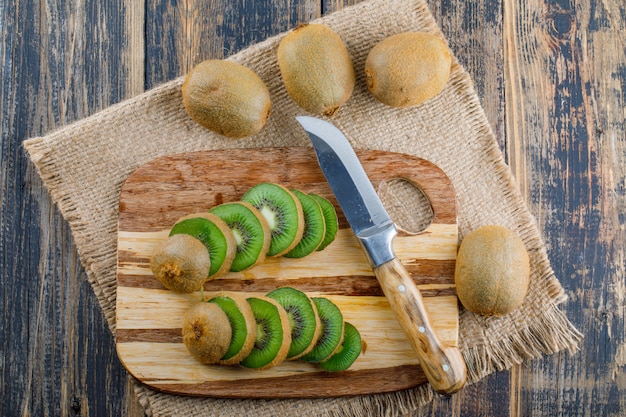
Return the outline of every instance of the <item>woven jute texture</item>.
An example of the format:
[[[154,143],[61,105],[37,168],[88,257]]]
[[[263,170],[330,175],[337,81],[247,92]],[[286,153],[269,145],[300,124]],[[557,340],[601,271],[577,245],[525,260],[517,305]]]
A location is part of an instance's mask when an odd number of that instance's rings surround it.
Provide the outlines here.
[[[576,351],[581,336],[558,307],[565,299],[564,292],[550,265],[540,233],[524,202],[498,146],[466,71],[455,60],[450,80],[442,93],[422,106],[406,109],[394,109],[378,103],[367,91],[362,70],[367,54],[373,45],[388,36],[405,31],[424,31],[441,34],[425,2],[421,0],[371,0],[319,19],[340,34],[349,49],[358,75],[356,88],[352,97],[331,121],[345,133],[355,148],[384,150],[419,156],[440,166],[452,180],[457,194],[460,236],[485,224],[499,224],[516,231],[524,241],[531,258],[531,285],[525,303],[515,312],[501,318],[483,318],[461,310],[459,343],[468,366],[470,384],[497,370],[505,369],[529,359],[563,350]],[[290,99],[283,87],[275,55],[282,34],[248,48],[229,58],[254,70],[266,83],[271,93],[273,112],[267,124],[259,134],[243,140],[226,139],[210,132],[193,122],[185,113],[181,100],[181,77],[45,136],[26,140],[24,146],[60,211],[71,227],[81,261],[111,329],[115,333],[117,211],[121,185],[136,168],[160,156],[196,150],[281,146],[311,146],[294,117],[305,113]],[[185,397],[158,393],[135,381],[136,392],[147,413],[156,416],[231,416],[254,415],[263,416],[296,415],[300,416],[399,415],[409,413],[433,398],[429,385],[390,394],[322,399],[260,400],[236,400]]]

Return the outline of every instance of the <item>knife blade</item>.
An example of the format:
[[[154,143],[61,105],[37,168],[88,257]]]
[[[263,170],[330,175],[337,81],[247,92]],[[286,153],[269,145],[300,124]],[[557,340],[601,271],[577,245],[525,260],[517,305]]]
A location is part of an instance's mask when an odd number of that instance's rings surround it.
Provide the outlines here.
[[[398,321],[405,332],[419,360],[420,365],[434,390],[443,394],[452,394],[464,386],[467,375],[466,364],[458,348],[444,345],[433,330],[422,296],[414,281],[395,255],[393,248],[393,239],[397,234],[397,230],[376,192],[351,145],[342,132],[332,124],[324,120],[307,116],[295,117],[308,135],[315,150],[319,164],[336,198],[354,233],[364,250],[380,285]]]

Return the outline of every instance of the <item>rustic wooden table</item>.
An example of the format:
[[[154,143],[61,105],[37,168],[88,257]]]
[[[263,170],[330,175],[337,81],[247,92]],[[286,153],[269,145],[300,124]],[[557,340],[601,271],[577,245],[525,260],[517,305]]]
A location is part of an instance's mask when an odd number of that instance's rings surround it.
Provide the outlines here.
[[[0,416],[89,416],[143,415],[117,356],[113,340],[80,264],[67,223],[62,219],[21,147],[22,140],[70,123],[183,74],[203,58],[226,56],[305,21],[347,6],[353,1],[240,1],[194,0],[162,2],[147,0],[56,0],[0,3],[1,138],[0,321]],[[563,307],[568,317],[585,335],[581,350],[573,356],[563,353],[546,357],[492,375],[449,398],[437,398],[419,416],[626,416],[625,266],[626,250],[626,4],[621,0],[476,0],[430,0],[431,9],[457,57],[471,74],[495,134],[545,238],[551,262],[571,301]]]

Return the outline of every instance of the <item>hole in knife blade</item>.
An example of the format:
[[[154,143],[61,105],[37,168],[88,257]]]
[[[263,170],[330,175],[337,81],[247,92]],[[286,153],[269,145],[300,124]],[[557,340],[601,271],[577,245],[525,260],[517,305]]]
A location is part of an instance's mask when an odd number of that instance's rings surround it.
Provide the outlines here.
[[[429,200],[419,187],[404,178],[391,178],[381,182],[378,187],[378,194],[384,206],[397,227],[399,229],[411,234],[419,233],[427,229],[434,219],[434,212]]]

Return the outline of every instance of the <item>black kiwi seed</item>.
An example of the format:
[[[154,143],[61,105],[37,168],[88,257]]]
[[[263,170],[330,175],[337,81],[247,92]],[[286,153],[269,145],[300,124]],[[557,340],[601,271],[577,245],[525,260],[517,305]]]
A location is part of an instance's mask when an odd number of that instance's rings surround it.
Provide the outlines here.
[[[217,304],[227,315],[232,329],[232,336],[230,344],[226,353],[220,359],[218,363],[224,365],[232,365],[237,364],[250,353],[254,346],[256,338],[256,324],[252,310],[250,305],[244,297],[236,293],[230,292],[225,292],[208,300],[208,302]]]
[[[231,265],[230,271],[242,271],[256,265],[264,260],[270,243],[270,232],[266,221],[259,211],[250,204],[245,202],[232,202],[219,205],[209,211],[225,221],[235,236],[237,247],[235,257]]]
[[[329,358],[318,365],[328,371],[334,372],[346,370],[354,363],[361,353],[362,349],[362,342],[360,332],[351,323],[346,322],[344,326],[344,338],[339,350]]]
[[[321,207],[314,198],[298,190],[291,190],[300,201],[302,205],[304,213],[304,230],[303,235],[299,243],[290,251],[283,256],[290,258],[301,258],[310,254],[318,248],[324,239],[326,231],[325,220]]]
[[[290,287],[280,287],[268,293],[267,297],[274,299],[286,310],[290,322],[292,342],[287,357],[288,360],[295,360],[306,354],[312,350],[321,332],[321,323],[314,303],[305,293],[297,289]]]
[[[335,208],[331,202],[325,198],[313,193],[308,194],[320,204],[325,219],[326,233],[324,239],[320,245],[317,249],[317,251],[320,251],[327,247],[335,238],[338,231],[338,219],[337,214]]]
[[[340,346],[343,340],[344,332],[344,323],[343,316],[339,308],[333,302],[326,298],[322,297],[313,297],[312,299],[316,306],[321,322],[322,332],[314,348],[307,354],[299,358],[303,361],[317,363],[321,362],[331,357]]]
[[[211,265],[209,273],[209,278],[214,278],[228,271],[236,254],[236,243],[234,235],[226,223],[214,214],[208,213],[194,213],[178,220],[170,231],[170,236],[177,234],[188,234],[198,239],[207,247],[211,261]]]
[[[250,203],[260,211],[268,222],[271,232],[271,243],[267,255],[271,257],[281,256],[293,248],[300,240],[304,231],[304,216],[302,207],[300,202],[291,191],[279,184],[265,182],[256,185],[250,189],[242,196],[241,200]]]
[[[286,312],[283,307],[274,300],[265,296],[257,296],[247,298],[254,315],[257,327],[255,344],[249,355],[243,359],[240,363],[243,367],[257,369],[266,369],[279,364],[286,359],[291,343],[289,320]]]

